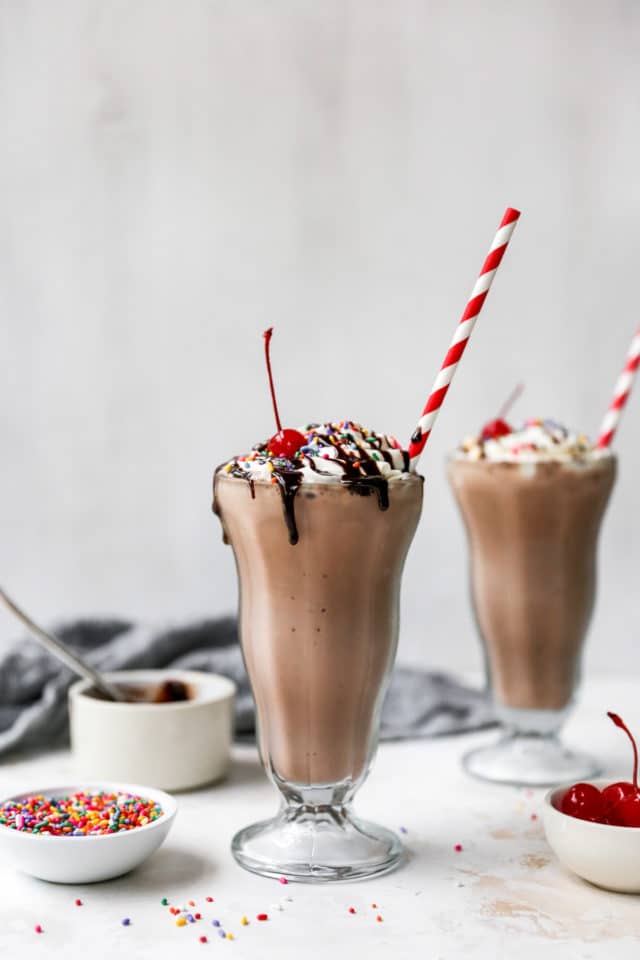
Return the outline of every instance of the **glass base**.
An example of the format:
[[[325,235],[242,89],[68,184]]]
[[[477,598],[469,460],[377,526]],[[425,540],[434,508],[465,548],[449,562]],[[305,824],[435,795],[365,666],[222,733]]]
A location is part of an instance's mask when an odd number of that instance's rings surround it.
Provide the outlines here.
[[[596,760],[587,754],[576,753],[565,747],[556,735],[541,736],[537,735],[507,734],[495,744],[473,750],[464,756],[462,762],[466,771],[474,777],[492,782],[533,787],[552,786],[560,782],[579,781],[600,773]]]
[[[404,856],[404,848],[399,838],[392,832],[382,827],[355,817],[349,808],[344,806],[286,805],[276,817],[245,827],[235,835],[232,842],[232,852],[237,862],[247,870],[264,876],[283,877],[293,881],[310,882],[348,881],[376,876],[391,871],[400,864]]]

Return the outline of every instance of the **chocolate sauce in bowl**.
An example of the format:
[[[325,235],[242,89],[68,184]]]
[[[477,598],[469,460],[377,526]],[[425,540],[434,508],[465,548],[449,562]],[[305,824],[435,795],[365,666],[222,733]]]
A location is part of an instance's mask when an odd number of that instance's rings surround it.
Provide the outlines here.
[[[119,702],[131,703],[162,704],[188,701],[195,698],[195,691],[187,684],[182,681],[170,679],[159,684],[151,684],[144,686],[138,686],[131,684],[117,684],[118,689],[124,694],[125,699]],[[92,687],[86,691],[86,695],[96,699],[109,700],[98,688]]]

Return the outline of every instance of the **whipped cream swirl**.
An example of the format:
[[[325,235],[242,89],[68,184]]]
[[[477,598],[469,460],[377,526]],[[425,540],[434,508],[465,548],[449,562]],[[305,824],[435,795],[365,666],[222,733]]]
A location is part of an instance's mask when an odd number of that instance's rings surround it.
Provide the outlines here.
[[[603,458],[611,455],[610,451],[596,447],[584,433],[576,434],[561,424],[551,419],[531,418],[523,426],[498,436],[479,435],[466,438],[455,452],[456,457],[475,461],[484,460],[499,462],[543,462],[547,461],[574,462],[578,463],[587,460]]]
[[[300,430],[306,442],[291,459],[270,454],[267,448],[268,441],[256,445],[251,453],[235,457],[223,466],[221,470],[237,477],[255,481],[271,481],[275,473],[293,472],[299,475],[299,481],[306,483],[329,482],[355,482],[360,478],[382,477],[389,481],[409,475],[409,456],[394,437],[367,429],[357,422],[347,420],[320,424],[313,423]]]

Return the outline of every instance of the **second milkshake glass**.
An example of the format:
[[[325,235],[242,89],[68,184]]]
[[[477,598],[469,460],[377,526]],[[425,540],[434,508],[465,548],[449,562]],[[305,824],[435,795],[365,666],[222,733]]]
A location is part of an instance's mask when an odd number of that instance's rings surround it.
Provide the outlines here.
[[[401,860],[402,846],[395,833],[357,818],[350,809],[353,796],[366,777],[375,751],[381,704],[395,656],[398,633],[400,583],[405,559],[419,519],[422,500],[422,478],[412,474],[389,483],[389,508],[381,510],[376,496],[363,496],[338,483],[302,484],[295,498],[295,515],[299,542],[289,543],[279,486],[257,480],[251,487],[243,480],[221,472],[216,477],[215,502],[226,536],[234,551],[240,586],[240,641],[257,709],[258,740],[263,766],[282,797],[278,815],[245,828],[233,837],[232,852],[239,863],[253,872],[303,881],[356,879],[389,871]]]
[[[593,457],[582,463],[520,463],[477,461],[454,457],[448,463],[448,477],[465,523],[469,544],[472,602],[484,649],[488,688],[505,735],[495,744],[472,751],[463,759],[467,771],[483,779],[532,786],[584,778],[596,772],[593,758],[567,750],[557,735],[570,709],[579,677],[582,651],[595,600],[597,543],[601,523],[615,478],[616,462],[613,456]]]

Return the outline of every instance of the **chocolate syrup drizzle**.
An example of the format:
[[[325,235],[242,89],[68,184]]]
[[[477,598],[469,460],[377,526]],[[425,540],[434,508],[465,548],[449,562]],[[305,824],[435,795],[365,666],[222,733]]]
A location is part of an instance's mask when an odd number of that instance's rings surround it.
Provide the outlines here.
[[[326,436],[315,434],[314,452],[321,446],[337,449],[338,456],[331,459],[332,464],[339,464],[343,472],[340,482],[356,495],[363,496],[376,495],[379,509],[385,511],[389,506],[388,480],[380,472],[378,463],[365,447],[358,447],[357,453],[351,453],[333,434],[331,440]],[[291,546],[297,544],[299,539],[295,516],[295,498],[303,481],[303,471],[297,468],[296,461],[283,458],[269,458],[272,468],[272,477],[278,484],[282,500],[285,521]],[[213,512],[220,516],[215,497],[215,482],[218,472],[224,469],[233,476],[249,482],[252,498],[256,498],[254,480],[236,459],[217,468],[214,475],[214,491]],[[381,448],[383,437],[372,435],[367,437],[367,442],[384,461],[393,466],[393,459],[390,452]],[[306,456],[305,465],[320,475],[335,477],[333,473],[321,469],[315,462],[312,456]],[[409,472],[410,459],[408,452],[403,450],[403,471]],[[256,444],[255,450],[267,457],[266,444]]]

